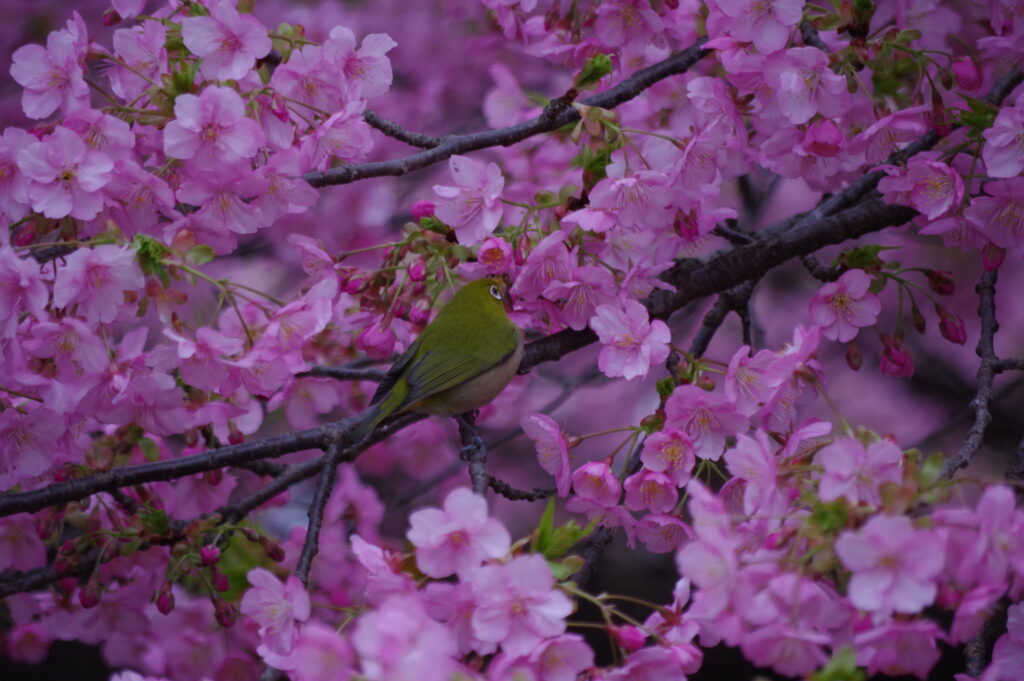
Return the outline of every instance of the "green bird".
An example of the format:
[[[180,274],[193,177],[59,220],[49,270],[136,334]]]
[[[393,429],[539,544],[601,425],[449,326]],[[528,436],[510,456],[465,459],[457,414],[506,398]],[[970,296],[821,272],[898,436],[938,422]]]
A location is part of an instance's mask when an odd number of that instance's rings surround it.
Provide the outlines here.
[[[499,279],[485,278],[465,284],[390,368],[371,400],[371,408],[351,432],[351,442],[359,443],[387,417],[407,411],[449,416],[465,413],[488,403],[498,395],[516,373],[523,355],[523,333],[507,315],[504,299],[504,286]]]

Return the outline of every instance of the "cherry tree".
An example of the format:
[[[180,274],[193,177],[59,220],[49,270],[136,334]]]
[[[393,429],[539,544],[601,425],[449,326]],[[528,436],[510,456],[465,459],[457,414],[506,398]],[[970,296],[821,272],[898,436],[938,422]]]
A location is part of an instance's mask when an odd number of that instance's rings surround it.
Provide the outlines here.
[[[1024,467],[1012,376],[1024,369],[1017,299],[1024,245],[1024,13],[1016,0],[583,0],[449,0],[297,5],[281,0],[119,0],[81,3],[3,22],[11,83],[0,98],[0,209],[6,224],[0,247],[0,649],[11,664],[40,664],[56,640],[97,646],[116,681],[209,679],[545,681],[708,678],[714,648],[778,678],[848,679],[935,674],[944,653],[964,681],[1024,679],[1024,514],[1017,489]],[[387,419],[359,442],[351,434],[391,361],[409,345],[455,288],[486,275],[507,280],[513,319],[528,335],[519,375],[492,404],[455,422],[408,412]],[[672,578],[647,590],[651,565]]]

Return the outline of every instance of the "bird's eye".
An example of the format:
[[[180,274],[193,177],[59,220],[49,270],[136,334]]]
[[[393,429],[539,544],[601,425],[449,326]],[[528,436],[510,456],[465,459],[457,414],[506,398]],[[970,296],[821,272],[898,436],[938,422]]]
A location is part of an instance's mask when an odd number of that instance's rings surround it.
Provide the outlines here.
[[[499,289],[496,285],[491,285],[490,290],[489,288],[490,293],[495,299],[500,300],[503,298]]]

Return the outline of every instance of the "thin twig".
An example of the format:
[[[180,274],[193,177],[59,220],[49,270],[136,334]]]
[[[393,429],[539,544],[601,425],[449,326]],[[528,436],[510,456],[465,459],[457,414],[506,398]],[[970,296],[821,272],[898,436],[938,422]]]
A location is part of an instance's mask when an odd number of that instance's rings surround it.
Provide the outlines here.
[[[976,348],[976,353],[980,359],[977,375],[977,391],[971,403],[974,414],[974,422],[956,455],[944,461],[941,474],[943,478],[949,479],[960,469],[966,467],[983,443],[985,431],[991,420],[989,405],[992,399],[992,387],[996,364],[1000,361],[994,351],[994,336],[998,328],[995,310],[995,286],[997,279],[997,270],[983,272],[976,289],[979,295],[979,304],[978,313],[981,323],[981,331]]]
[[[307,531],[301,552],[294,573],[303,584],[308,587],[309,583],[309,576],[313,560],[319,551],[319,537],[321,532],[325,508],[329,501],[336,477],[336,469],[345,451],[337,439],[328,446],[327,451],[322,458],[320,471],[313,497],[309,505]]]
[[[363,119],[372,127],[393,138],[413,146],[427,149],[436,147],[444,142],[446,138],[430,136],[409,131],[398,124],[372,111],[367,110],[363,114]]]
[[[309,377],[325,377],[343,381],[366,381],[381,382],[387,373],[385,370],[370,368],[353,368],[349,366],[324,366],[316,365],[306,371],[296,374],[296,378]]]
[[[488,487],[489,481],[485,466],[486,464],[487,449],[479,430],[475,424],[476,414],[471,413],[457,415],[456,419],[459,425],[462,447],[459,458],[468,463],[468,471],[474,493],[483,495]]]

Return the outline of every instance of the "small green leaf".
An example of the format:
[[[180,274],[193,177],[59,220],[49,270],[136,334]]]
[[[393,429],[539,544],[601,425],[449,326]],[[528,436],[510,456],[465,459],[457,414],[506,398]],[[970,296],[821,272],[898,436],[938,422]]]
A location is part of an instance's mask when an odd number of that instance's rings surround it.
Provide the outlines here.
[[[836,651],[827,664],[811,676],[811,681],[865,681],[865,671],[857,666],[855,652],[852,647],[844,646]]]
[[[137,443],[141,450],[144,458],[148,461],[153,462],[159,460],[160,454],[157,444],[152,440],[146,437],[142,437]]]
[[[612,71],[612,63],[610,57],[605,54],[599,54],[588,59],[581,70],[577,75],[574,81],[573,87],[578,90],[586,90],[597,86],[601,79]]]
[[[547,546],[542,552],[544,556],[550,560],[562,558],[576,543],[590,534],[596,527],[598,519],[594,519],[584,528],[579,526],[575,521],[571,521],[553,531],[550,541]]]
[[[831,502],[818,502],[814,503],[809,521],[811,525],[817,528],[826,534],[831,534],[846,526],[848,521],[849,513],[845,500],[841,499]]]
[[[167,533],[169,529],[169,522],[167,514],[162,510],[154,508],[150,506],[145,506],[139,510],[137,514],[145,530],[150,533],[156,535],[162,535]]]
[[[548,564],[557,581],[564,581],[580,570],[585,565],[585,560],[580,556],[572,555],[557,561],[549,561]]]
[[[189,249],[186,253],[186,261],[191,264],[199,266],[209,263],[214,259],[215,255],[213,249],[209,245],[203,244],[199,244]]]
[[[535,552],[543,553],[548,546],[550,545],[553,533],[553,523],[555,504],[555,500],[552,496],[548,501],[537,528],[533,534],[534,538],[531,544],[531,549]]]
[[[944,462],[944,458],[942,454],[937,452],[925,458],[921,466],[919,478],[919,486],[922,488],[930,487],[939,481]]]

